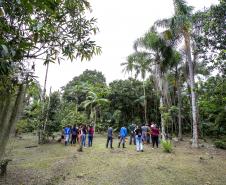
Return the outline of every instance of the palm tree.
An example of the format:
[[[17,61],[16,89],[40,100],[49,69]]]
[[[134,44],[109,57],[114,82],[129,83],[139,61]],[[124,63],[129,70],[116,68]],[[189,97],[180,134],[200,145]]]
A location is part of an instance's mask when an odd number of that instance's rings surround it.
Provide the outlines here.
[[[94,130],[95,130],[97,118],[97,114],[98,108],[104,105],[109,103],[109,100],[101,97],[98,95],[99,94],[92,91],[89,91],[87,94],[86,100],[81,103],[81,106],[85,108],[85,109],[89,108],[90,110],[90,118],[93,122],[94,120]]]
[[[185,43],[185,48],[186,60],[188,64],[189,72],[189,77],[191,93],[192,114],[193,126],[193,133],[192,146],[197,148],[198,146],[198,133],[197,112],[197,108],[196,101],[195,88],[194,75],[193,64],[191,54],[191,41],[192,21],[192,13],[193,7],[187,5],[187,3],[183,0],[173,0],[175,14],[172,18],[168,19],[164,19],[156,22],[156,25],[165,27],[170,28],[170,32],[168,31],[173,37],[174,41],[177,41],[183,38]]]
[[[126,65],[126,66],[124,70],[132,73],[133,70],[135,70],[135,75],[136,79],[140,74],[143,82],[143,99],[142,97],[144,104],[143,102],[144,109],[144,113],[145,123],[148,123],[147,114],[147,101],[146,96],[145,81],[146,75],[149,69],[150,65],[149,55],[146,54],[148,53],[142,52],[134,52],[134,53],[128,56],[127,59],[128,62],[126,63],[122,63],[122,65]]]
[[[148,70],[153,73],[155,73],[155,82],[160,94],[160,108],[164,107],[165,101],[167,101],[163,98],[167,98],[167,91],[166,86],[167,88],[167,82],[165,79],[165,74],[169,66],[172,65],[173,51],[173,49],[169,46],[167,46],[167,44],[161,35],[159,35],[152,27],[151,30],[144,35],[144,36],[140,38],[134,43],[134,47],[137,53],[141,52],[138,50],[141,50],[142,55],[148,60],[149,66]],[[163,113],[161,113],[161,121],[162,137],[164,141],[165,139],[165,122],[164,120]]]

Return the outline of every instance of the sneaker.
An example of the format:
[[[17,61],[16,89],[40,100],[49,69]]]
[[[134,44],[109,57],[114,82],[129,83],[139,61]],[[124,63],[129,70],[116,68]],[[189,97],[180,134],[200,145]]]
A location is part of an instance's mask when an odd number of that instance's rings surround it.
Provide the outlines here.
[[[142,149],[141,152],[144,152]]]
[[[152,149],[154,149],[153,146]]]

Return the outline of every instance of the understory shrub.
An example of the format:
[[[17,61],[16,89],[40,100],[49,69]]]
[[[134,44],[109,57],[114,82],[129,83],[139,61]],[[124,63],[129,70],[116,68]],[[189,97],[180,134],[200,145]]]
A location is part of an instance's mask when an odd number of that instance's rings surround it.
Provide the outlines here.
[[[173,149],[173,146],[170,140],[167,140],[163,141],[162,139],[161,143],[163,147],[164,152],[171,153]]]
[[[218,148],[225,149],[226,151],[226,142],[225,142],[221,140],[216,140],[218,141],[214,141],[216,142],[214,143],[217,149]]]

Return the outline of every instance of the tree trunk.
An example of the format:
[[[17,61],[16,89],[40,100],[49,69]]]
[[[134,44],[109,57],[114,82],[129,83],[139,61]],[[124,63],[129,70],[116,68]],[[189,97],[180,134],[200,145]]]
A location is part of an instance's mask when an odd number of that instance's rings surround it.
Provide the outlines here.
[[[46,92],[47,79],[48,75],[49,65],[49,61],[47,64],[45,78],[43,90],[42,98],[43,102],[45,100]]]
[[[43,104],[42,111],[42,116],[44,113],[45,104],[46,90],[47,80],[49,67],[49,63],[48,61],[46,68],[45,78],[43,90],[42,97]],[[46,122],[42,123],[38,130],[38,143],[40,144],[42,143],[45,136],[44,135],[45,123]]]
[[[3,129],[0,132],[1,132],[0,145],[0,159],[2,158],[5,150],[8,139],[9,139],[10,133],[18,118],[23,108],[23,104],[25,96],[26,90],[26,85],[22,84],[19,87],[18,92],[16,98],[15,102],[14,100],[14,105],[11,112],[9,120],[8,117],[5,121]],[[7,105],[10,106],[11,108],[11,105]]]
[[[161,112],[161,132],[163,142],[165,139],[165,121],[163,117],[163,115]],[[160,107],[163,107],[164,106],[163,101],[163,97],[164,96],[160,95]]]
[[[182,129],[181,114],[181,108],[182,104],[181,99],[181,91],[180,82],[180,78],[179,78],[177,90],[178,90],[178,95],[177,93],[178,99],[178,136],[179,140],[180,140],[184,139],[182,137]]]
[[[189,33],[184,33],[185,43],[186,55],[188,63],[189,71],[189,76],[191,92],[192,111],[193,131],[192,146],[193,147],[198,148],[198,130],[197,115],[196,98],[195,93],[195,89],[194,76],[193,65],[191,57],[191,52],[190,37]]]
[[[49,112],[50,102],[51,98],[50,100],[51,92],[51,86],[50,88],[49,99],[48,100],[47,111],[45,120],[44,124],[43,131],[46,132],[46,127],[48,120]]]
[[[145,121],[146,125],[148,123],[147,116],[147,106],[146,93],[145,85],[145,81],[143,79],[143,86],[144,100],[144,111]]]

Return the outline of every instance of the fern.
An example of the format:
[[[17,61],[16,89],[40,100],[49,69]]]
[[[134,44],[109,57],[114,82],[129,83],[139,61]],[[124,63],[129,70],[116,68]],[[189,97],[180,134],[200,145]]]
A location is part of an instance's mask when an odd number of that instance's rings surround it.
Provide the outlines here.
[[[163,147],[164,152],[171,153],[173,149],[173,146],[170,140],[164,140],[166,141],[161,141],[161,143]]]

